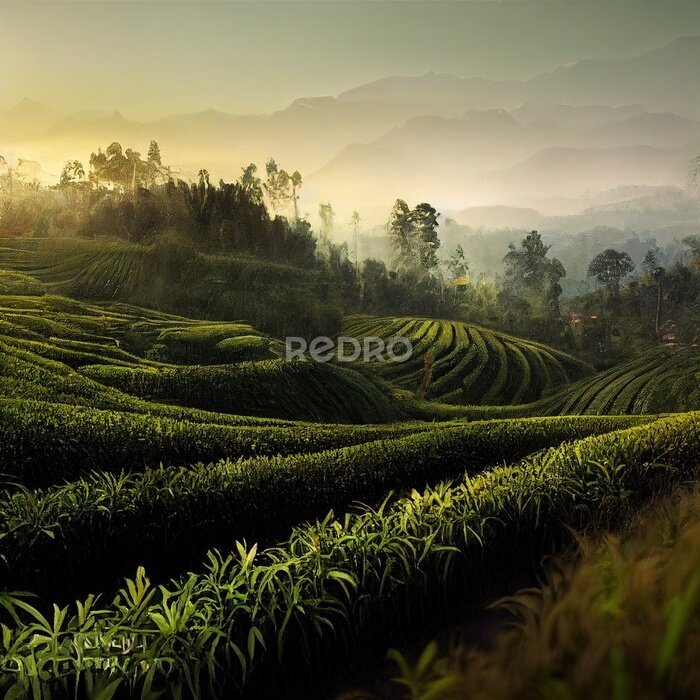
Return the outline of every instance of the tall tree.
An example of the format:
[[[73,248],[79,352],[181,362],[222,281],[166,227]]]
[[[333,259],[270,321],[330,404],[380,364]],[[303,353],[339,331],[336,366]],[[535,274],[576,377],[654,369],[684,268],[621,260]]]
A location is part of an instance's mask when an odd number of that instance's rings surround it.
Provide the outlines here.
[[[427,273],[438,267],[437,253],[440,243],[437,231],[439,215],[433,207],[427,203],[418,204],[412,211],[404,200],[398,199],[392,209],[387,227],[391,239],[393,251],[393,266],[400,271],[418,273]]]
[[[659,254],[658,246],[654,245],[646,254],[642,263],[642,268],[645,276],[651,284],[655,285],[657,289],[657,297],[654,329],[656,338],[658,338],[661,324],[664,279],[666,274],[665,268],[660,265],[658,260]]]
[[[152,165],[147,161],[142,160],[140,153],[130,148],[124,151],[120,143],[112,142],[103,153],[100,148],[96,153],[92,153],[90,159],[90,179],[98,183],[103,182],[110,182],[116,184],[124,191],[130,190],[135,193],[137,187],[151,179],[153,170]]]
[[[319,203],[319,216],[321,220],[322,228],[322,234],[326,237],[330,239],[332,236],[334,221],[334,212],[330,203]]]
[[[413,231],[410,216],[411,211],[405,200],[397,199],[391,211],[387,225],[387,231],[390,237],[393,253],[392,265],[396,269],[411,269],[415,267],[416,258],[413,237]]]
[[[506,291],[528,305],[532,310],[552,316],[559,316],[559,298],[562,292],[560,281],[566,274],[563,266],[559,260],[548,256],[550,246],[544,244],[538,231],[531,231],[521,242],[519,248],[513,243],[509,243],[509,251],[503,259],[506,266],[504,285]]]
[[[350,222],[353,230],[353,238],[354,258],[356,269],[359,273],[359,228],[361,220],[359,213],[355,210],[352,214]]]
[[[636,268],[629,254],[625,252],[619,252],[612,249],[607,249],[594,258],[589,265],[587,273],[589,277],[594,277],[607,288],[610,294],[611,298],[615,300],[619,299],[622,279]]]
[[[619,318],[621,312],[620,293],[623,278],[634,270],[635,266],[630,256],[624,252],[619,252],[612,249],[608,249],[595,257],[589,265],[587,275],[599,281],[607,292],[607,300],[604,293],[600,294],[601,313],[604,332],[604,348],[607,354],[612,349],[613,327],[613,319]]]
[[[147,155],[147,162],[155,166],[159,167],[162,165],[162,161],[160,149],[159,144],[153,139],[150,143]]]
[[[147,154],[147,158],[146,160],[148,171],[147,181],[152,188],[160,178],[165,178],[166,174],[163,167],[162,158],[159,145],[156,140],[151,140]]]
[[[257,166],[252,163],[242,169],[242,174],[239,179],[239,183],[245,192],[253,203],[259,205],[263,204],[263,196],[262,181],[257,175]]]
[[[292,187],[292,197],[294,213],[294,217],[295,221],[299,221],[299,208],[298,210],[299,197],[298,192],[301,187],[302,183],[302,177],[299,171],[297,170],[292,173],[290,178]]]
[[[461,278],[466,277],[469,271],[469,267],[462,244],[458,244],[454,252],[450,257],[446,264],[448,270],[452,279],[455,280]]]
[[[382,261],[369,258],[363,261],[361,271],[362,310],[372,313],[383,312],[392,309],[392,291],[386,264]]]
[[[431,270],[438,267],[437,251],[440,246],[440,242],[437,231],[439,225],[438,220],[440,215],[429,203],[419,203],[410,214],[410,220],[415,233],[419,257],[421,266],[426,270]]]
[[[66,186],[74,182],[82,180],[85,176],[85,171],[81,162],[77,160],[67,161],[64,166],[61,173],[60,182],[60,186]]]
[[[274,159],[270,158],[266,164],[266,172],[267,176],[264,185],[265,190],[269,196],[271,205],[276,212],[282,213],[291,205],[293,210],[294,220],[299,221],[298,202],[298,192],[302,184],[302,177],[299,171],[294,171],[291,175],[286,171],[280,168]]]

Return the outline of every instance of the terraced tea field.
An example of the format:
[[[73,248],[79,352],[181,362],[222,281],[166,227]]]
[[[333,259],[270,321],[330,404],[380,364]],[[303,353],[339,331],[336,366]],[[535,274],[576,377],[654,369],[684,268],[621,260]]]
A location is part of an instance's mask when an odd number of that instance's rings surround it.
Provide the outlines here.
[[[684,346],[662,346],[647,351],[638,357],[610,369],[562,387],[540,400],[526,404],[495,406],[460,406],[427,401],[417,401],[413,393],[400,390],[396,392],[403,408],[409,415],[422,419],[447,420],[453,419],[476,420],[551,415],[638,415],[700,410],[700,352],[697,348]]]
[[[161,251],[157,251],[151,246],[131,244],[122,241],[88,240],[45,240],[20,239],[0,242],[0,269],[29,276],[42,285],[46,292],[100,300],[133,300],[141,297],[144,289],[151,289],[154,273],[161,273],[166,262],[157,259],[168,257]],[[241,275],[251,279],[256,275],[266,275],[269,279],[292,278],[303,279],[307,274],[301,269],[273,262],[244,258],[240,259],[206,256],[210,272],[221,274],[224,267],[233,265]],[[176,260],[175,267],[182,263]]]
[[[147,298],[147,305],[175,313],[199,317],[224,318],[244,317],[254,325],[279,337],[309,333],[319,329],[325,318],[337,318],[333,299],[319,297],[320,278],[317,271],[251,255],[225,256],[194,251],[181,241],[174,242],[167,239],[151,244],[134,244],[116,240],[74,240],[60,239],[0,241],[0,267],[3,271],[0,292],[10,294],[55,294],[85,300],[115,301],[140,305]]]
[[[0,297],[0,345],[3,361],[0,367],[0,395],[84,405],[109,410],[151,412],[156,405],[161,416],[181,415],[185,408],[233,414],[272,418],[353,423],[388,422],[401,415],[397,404],[383,382],[346,367],[306,363],[287,363],[282,360],[283,345],[244,322],[212,323],[192,320],[113,302],[93,304],[51,295],[35,296],[7,295]],[[179,415],[175,406],[183,407]]]
[[[376,363],[379,374],[397,388],[414,391],[419,385],[423,375],[425,359],[429,353],[433,357],[432,376],[425,398],[445,403],[495,405],[529,403],[551,393],[557,388],[593,374],[592,368],[574,357],[541,344],[517,338],[462,322],[411,318],[384,318],[356,316],[348,318],[343,330],[344,335],[360,339],[377,337],[387,341],[393,337],[406,337],[413,345],[413,356],[404,363]]]
[[[343,332],[360,337],[405,335],[415,344],[415,356],[403,364],[350,365],[282,360],[283,344],[242,320],[215,324],[110,301],[88,302],[48,293],[55,283],[16,270],[0,273],[0,460],[4,483],[0,495],[0,693],[3,697],[216,698],[315,698],[338,671],[421,633],[427,620],[439,620],[508,563],[509,574],[518,575],[570,541],[570,530],[620,522],[624,513],[698,475],[698,413],[660,418],[653,412],[691,408],[697,404],[698,353],[692,348],[660,348],[599,376],[575,358],[545,346],[460,322],[423,319],[352,317]],[[435,358],[426,402],[414,397],[428,354]]]
[[[533,407],[533,411],[541,415],[568,414],[638,414],[693,410],[700,409],[700,352],[697,348],[668,346],[650,350],[636,358],[584,381],[573,384]]]

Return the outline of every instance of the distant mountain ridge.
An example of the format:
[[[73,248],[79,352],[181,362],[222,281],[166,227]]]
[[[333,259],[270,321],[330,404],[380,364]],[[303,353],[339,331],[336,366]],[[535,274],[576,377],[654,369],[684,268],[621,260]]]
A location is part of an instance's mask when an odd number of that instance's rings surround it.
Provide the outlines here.
[[[689,159],[700,151],[700,37],[686,37],[627,60],[586,60],[560,67],[527,80],[491,80],[438,73],[388,77],[353,88],[336,96],[300,97],[285,108],[271,114],[237,115],[210,109],[143,122],[129,118],[120,112],[81,112],[66,116],[29,99],[0,114],[0,150],[41,161],[49,172],[59,172],[63,159],[86,159],[90,152],[115,140],[144,151],[151,139],[159,140],[164,157],[187,178],[206,166],[215,177],[236,178],[242,166],[274,157],[285,167],[298,169],[305,175],[304,206],[312,209],[321,200],[348,202],[347,207],[361,207],[372,217],[389,208],[394,195],[433,201],[443,208],[501,205],[533,208],[532,192],[547,190],[550,197],[579,197],[588,190],[630,185],[683,186]]]
[[[562,66],[527,80],[493,80],[431,72],[418,76],[390,76],[342,92],[338,96],[302,97],[272,115],[234,115],[209,109],[189,114],[173,115],[149,122],[135,122],[146,128],[169,123],[207,124],[213,116],[233,124],[280,119],[307,118],[312,114],[342,113],[344,108],[355,103],[371,104],[375,110],[381,105],[397,120],[404,121],[410,117],[430,114],[448,117],[462,116],[466,111],[496,109],[511,111],[528,104],[559,104],[577,107],[604,105],[643,105],[648,111],[665,111],[700,120],[700,86],[697,79],[697,67],[700,63],[700,37],[685,37],[627,60],[586,60]],[[57,124],[62,115],[26,97],[19,105],[0,114],[0,125],[7,128],[7,123],[15,117],[32,122],[24,126],[33,130]],[[95,113],[95,119],[103,118],[105,113]]]
[[[478,78],[462,78],[449,74],[428,73],[412,77],[399,76],[384,78],[342,93],[337,97],[341,101],[381,100],[394,104],[431,104],[437,113],[447,112],[452,116],[470,108],[485,109],[493,108],[514,109],[523,102],[546,103],[560,103],[578,106],[589,104],[619,105],[638,103],[653,111],[671,111],[683,116],[700,119],[700,92],[697,79],[697,67],[700,63],[700,37],[685,37],[677,39],[663,47],[648,51],[628,60],[585,60],[562,66],[524,81],[514,80],[495,81]]]

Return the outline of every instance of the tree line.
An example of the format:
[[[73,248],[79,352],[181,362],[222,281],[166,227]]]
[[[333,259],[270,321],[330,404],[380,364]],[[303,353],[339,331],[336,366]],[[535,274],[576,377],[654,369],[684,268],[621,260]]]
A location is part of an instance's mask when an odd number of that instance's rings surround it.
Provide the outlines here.
[[[158,142],[152,141],[145,156],[116,142],[91,154],[87,170],[79,160],[66,161],[57,186],[46,188],[17,178],[8,166],[0,174],[0,231],[43,237],[77,236],[83,238],[115,236],[135,244],[151,244],[164,235],[174,236],[200,254],[249,255],[319,272],[318,297],[341,299],[344,312],[459,317],[582,352],[598,363],[612,362],[623,349],[655,342],[692,342],[697,334],[696,304],[700,298],[700,241],[687,238],[688,260],[664,265],[662,251],[650,248],[639,272],[627,253],[606,249],[589,262],[588,275],[596,284],[595,290],[563,303],[561,282],[567,272],[536,230],[504,250],[502,275],[471,279],[467,252],[462,245],[446,253],[440,249],[440,213],[426,201],[411,207],[402,199],[396,201],[385,224],[392,251],[391,260],[359,259],[358,246],[361,218],[355,211],[350,222],[353,239],[350,245],[333,242],[335,212],[329,202],[319,203],[320,230],[314,232],[309,222],[299,214],[299,193],[304,181],[299,171],[287,172],[271,157],[261,173],[254,163],[244,167],[237,181],[212,183],[207,169],[200,170],[195,181],[184,181],[174,168],[164,164]]]

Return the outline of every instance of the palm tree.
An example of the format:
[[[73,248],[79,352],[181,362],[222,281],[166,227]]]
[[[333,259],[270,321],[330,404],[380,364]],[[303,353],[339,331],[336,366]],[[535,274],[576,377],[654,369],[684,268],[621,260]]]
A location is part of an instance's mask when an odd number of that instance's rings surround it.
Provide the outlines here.
[[[361,219],[359,214],[357,211],[353,211],[351,218],[351,225],[353,226],[354,246],[354,254],[355,260],[356,270],[359,274],[359,259],[358,246],[359,226]]]

